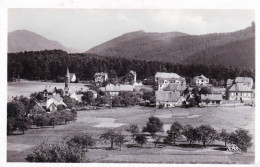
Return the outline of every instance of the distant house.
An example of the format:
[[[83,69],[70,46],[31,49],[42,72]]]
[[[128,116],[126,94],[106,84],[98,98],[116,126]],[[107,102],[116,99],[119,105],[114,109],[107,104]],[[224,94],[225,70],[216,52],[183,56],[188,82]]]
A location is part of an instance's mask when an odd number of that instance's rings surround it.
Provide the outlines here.
[[[72,93],[70,96],[70,98],[72,98],[76,100],[78,102],[82,102],[82,98],[80,98],[84,95],[81,94],[77,95],[76,93]]]
[[[197,76],[193,78],[193,83],[197,86],[205,86],[209,84],[209,78],[207,78],[203,75],[199,75],[201,76]]]
[[[226,92],[226,89],[222,87],[216,87],[212,86],[211,88],[210,86],[211,93],[214,94],[222,94],[220,95],[225,96]]]
[[[157,91],[155,92],[156,100],[156,107],[160,108],[161,107],[166,108],[170,108],[175,107],[178,103],[179,105],[180,97],[181,99],[180,92],[176,91]]]
[[[65,107],[68,106],[63,102],[63,98],[58,95],[54,96],[49,96],[47,101],[46,102],[47,111],[52,105],[53,107],[53,103],[57,108],[57,106],[62,105]]]
[[[72,82],[72,83],[76,81],[76,74],[74,73],[69,73],[70,78],[70,82]]]
[[[136,83],[136,81],[137,75],[135,71],[131,70],[125,77],[124,81],[126,84],[130,84],[135,85]]]
[[[229,88],[227,92],[228,92],[228,96],[227,94],[228,100],[253,100],[253,91],[247,84],[241,83],[236,83],[234,84]]]
[[[133,92],[134,88],[134,86],[132,85],[125,85],[115,84],[117,85],[112,84],[108,84],[106,87],[102,87],[101,90],[105,92],[107,94],[105,95],[116,96],[123,92]]]
[[[106,73],[101,72],[99,73],[95,73],[94,78],[95,76],[95,84],[98,85],[102,85],[103,83],[103,82],[108,80],[108,74]]]
[[[220,94],[205,94],[207,95],[202,94],[201,97],[201,101],[200,105],[204,106],[207,105],[214,105],[221,104],[223,100],[222,95]]]
[[[238,77],[235,79],[235,83],[242,83],[246,85],[252,89],[253,85],[253,79],[249,77]]]
[[[227,87],[229,87],[233,85],[234,80],[232,79],[228,79],[227,82]]]
[[[155,82],[159,83],[158,84],[158,90],[162,90],[170,84],[172,84],[173,83],[186,85],[186,81],[185,78],[180,77],[179,75],[175,73],[171,73],[157,72],[155,76]]]

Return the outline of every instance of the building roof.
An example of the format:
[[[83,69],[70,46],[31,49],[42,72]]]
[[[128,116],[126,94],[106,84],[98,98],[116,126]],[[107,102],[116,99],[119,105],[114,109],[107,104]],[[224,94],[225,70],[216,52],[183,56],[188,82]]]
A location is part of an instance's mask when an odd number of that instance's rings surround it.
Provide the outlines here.
[[[221,100],[219,101],[223,100],[222,95],[220,94],[205,94],[207,95],[201,94],[201,100],[207,100],[205,99],[212,100]]]
[[[176,91],[177,92],[171,91],[156,91],[155,93],[156,97],[156,101],[160,101],[171,102],[177,102],[180,98],[180,92]]]
[[[236,83],[240,83],[253,82],[253,79],[249,77],[237,77],[235,80]]]
[[[95,76],[101,76],[99,75],[104,76],[108,75],[109,74],[102,72],[99,73],[95,73],[94,77]]]
[[[232,85],[234,80],[232,79],[228,79],[227,81],[227,85]]]
[[[54,99],[59,102],[63,101],[63,98],[61,97],[57,94],[58,95],[53,96],[55,95],[49,95],[48,98],[50,98]]]
[[[194,79],[206,79],[204,80],[209,79],[203,75],[198,76],[194,77]]]
[[[131,69],[129,73],[134,74],[132,75],[136,75],[136,72],[132,70]]]
[[[106,91],[114,92],[127,91],[133,91],[134,87],[133,85],[122,85],[118,84],[114,85],[113,84],[109,84],[103,89]]]
[[[181,84],[171,83],[162,90],[167,91],[184,91],[186,88],[186,84]]]
[[[253,90],[248,86],[243,83],[237,83],[233,85],[232,85],[230,89],[229,88],[229,92],[253,92]]]
[[[155,75],[155,77],[160,78],[180,78],[180,76],[178,74],[174,73],[169,73],[161,72],[157,72]]]

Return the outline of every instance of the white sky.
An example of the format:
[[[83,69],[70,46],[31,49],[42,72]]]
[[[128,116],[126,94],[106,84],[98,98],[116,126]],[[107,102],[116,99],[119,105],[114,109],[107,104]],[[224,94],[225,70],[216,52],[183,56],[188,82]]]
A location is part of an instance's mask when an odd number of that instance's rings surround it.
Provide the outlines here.
[[[102,10],[78,9],[8,9],[8,32],[20,29],[24,29],[35,32],[49,39],[58,41],[64,45],[78,50],[82,52],[118,36],[128,32],[142,30],[146,32],[166,32],[177,31],[192,34],[203,34],[219,32],[229,32],[238,30],[250,26],[252,21],[254,20],[254,10],[185,10],[175,9],[167,10],[137,9],[133,10],[129,9],[106,9]]]

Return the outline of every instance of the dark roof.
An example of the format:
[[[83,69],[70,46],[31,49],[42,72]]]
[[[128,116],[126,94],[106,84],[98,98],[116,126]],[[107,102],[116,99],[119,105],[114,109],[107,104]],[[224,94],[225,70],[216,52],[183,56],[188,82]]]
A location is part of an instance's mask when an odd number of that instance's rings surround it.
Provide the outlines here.
[[[186,89],[186,85],[185,84],[181,84],[171,83],[162,90],[167,91],[184,91]]]
[[[249,87],[243,83],[237,83],[233,85],[232,85],[230,89],[229,88],[229,93],[230,91],[233,92],[253,92],[253,90]]]
[[[177,92],[171,91],[157,91],[155,92],[156,94],[156,101],[163,101],[168,102],[166,101],[171,102],[177,102],[180,98],[180,92],[176,91]]]

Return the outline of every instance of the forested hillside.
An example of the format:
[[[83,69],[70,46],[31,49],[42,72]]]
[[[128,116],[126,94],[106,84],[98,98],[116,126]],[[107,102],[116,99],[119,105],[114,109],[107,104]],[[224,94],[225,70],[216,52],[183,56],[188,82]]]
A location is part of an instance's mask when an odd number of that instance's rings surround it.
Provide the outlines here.
[[[252,26],[239,31],[227,33],[218,33],[202,35],[190,35],[178,32],[166,33],[148,33],[140,31],[128,33],[97,46],[87,51],[87,53],[94,53],[106,56],[114,56],[128,58],[133,58],[141,60],[151,60],[175,63],[187,64],[188,63],[209,64],[213,62],[221,64],[224,56],[228,59],[224,65],[231,66],[240,66],[245,56],[250,60],[245,65],[250,68],[254,68],[254,52],[249,48],[254,48],[254,42],[253,40],[255,35],[253,23]],[[216,56],[216,54],[222,53],[220,62],[215,62]],[[236,43],[240,50],[244,50],[241,53],[232,43]],[[205,53],[202,60],[201,53]],[[248,40],[251,42],[239,42]],[[230,53],[233,56],[225,56]],[[212,54],[213,50],[217,53]]]
[[[67,52],[59,50],[46,50],[46,51],[11,53],[8,54],[8,78],[17,77],[19,74],[21,78],[28,79],[54,79],[60,76],[64,76],[68,65],[70,72],[76,73],[80,80],[93,80],[95,72],[108,72],[112,70],[116,72],[118,77],[124,76],[126,74],[131,70],[135,70],[137,73],[137,78],[142,79],[149,76],[154,76],[156,72],[174,72],[185,77],[192,77],[202,74],[210,78],[213,78],[218,80],[232,78],[239,76],[246,76],[254,78],[255,74],[253,70],[234,67],[228,67],[220,65],[189,65],[170,63],[155,61],[149,61],[116,57],[105,57],[94,54],[68,54]]]

